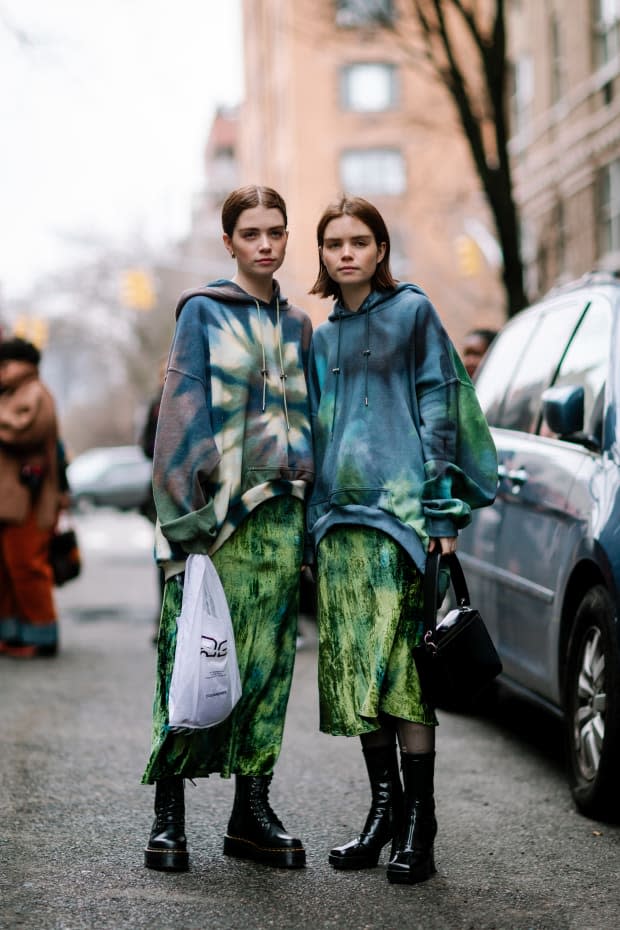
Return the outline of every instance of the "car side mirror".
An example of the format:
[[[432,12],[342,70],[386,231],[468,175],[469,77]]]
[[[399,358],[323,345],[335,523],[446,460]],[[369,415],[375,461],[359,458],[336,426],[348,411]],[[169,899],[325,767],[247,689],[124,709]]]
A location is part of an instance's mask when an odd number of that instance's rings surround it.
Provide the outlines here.
[[[542,393],[543,408],[543,416],[549,429],[561,439],[579,444],[593,451],[600,451],[600,444],[595,437],[590,436],[583,432],[584,424],[584,390],[582,386],[568,385],[550,387]]]
[[[584,389],[580,386],[565,385],[557,387],[551,387],[544,391],[542,395],[544,419],[552,432],[562,437],[582,431],[584,423]]]

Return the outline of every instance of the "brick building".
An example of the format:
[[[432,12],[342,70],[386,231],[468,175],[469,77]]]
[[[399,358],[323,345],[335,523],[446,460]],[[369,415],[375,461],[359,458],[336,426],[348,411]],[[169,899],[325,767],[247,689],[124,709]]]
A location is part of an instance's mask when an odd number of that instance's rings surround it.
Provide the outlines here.
[[[513,132],[510,147],[515,183],[515,195],[521,212],[523,253],[527,269],[526,287],[531,297],[536,297],[558,281],[569,279],[595,268],[620,270],[620,0],[513,0],[509,5],[508,32],[513,75],[510,105]]]
[[[472,325],[498,326],[504,319],[504,297],[497,269],[484,259],[493,257],[491,220],[448,94],[412,53],[415,41],[410,3],[401,0],[243,0],[245,91],[238,134],[241,182],[269,183],[284,195],[289,209],[290,240],[285,264],[278,276],[287,295],[320,322],[327,314],[330,304],[307,295],[319,269],[315,241],[316,223],[324,207],[342,191],[372,199],[384,215],[391,233],[394,273],[402,280],[414,280],[427,290],[457,345]]]

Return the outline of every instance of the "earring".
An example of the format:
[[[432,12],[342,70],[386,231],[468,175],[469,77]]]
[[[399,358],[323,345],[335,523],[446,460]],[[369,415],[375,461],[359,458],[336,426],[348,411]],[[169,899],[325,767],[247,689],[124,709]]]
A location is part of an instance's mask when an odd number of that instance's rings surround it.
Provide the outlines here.
[[[230,254],[232,259],[235,259],[236,257],[234,252],[231,252]]]

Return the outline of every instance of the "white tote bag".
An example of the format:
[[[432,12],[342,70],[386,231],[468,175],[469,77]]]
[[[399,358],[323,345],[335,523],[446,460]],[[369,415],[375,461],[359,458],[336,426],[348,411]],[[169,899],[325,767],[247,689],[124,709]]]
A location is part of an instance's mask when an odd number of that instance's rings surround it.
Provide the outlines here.
[[[177,621],[177,634],[176,649],[169,696],[169,725],[171,729],[191,728],[196,729],[211,727],[221,722],[229,715],[241,696],[241,686],[232,625],[225,594],[213,563],[207,555],[190,554],[186,563],[181,614]]]

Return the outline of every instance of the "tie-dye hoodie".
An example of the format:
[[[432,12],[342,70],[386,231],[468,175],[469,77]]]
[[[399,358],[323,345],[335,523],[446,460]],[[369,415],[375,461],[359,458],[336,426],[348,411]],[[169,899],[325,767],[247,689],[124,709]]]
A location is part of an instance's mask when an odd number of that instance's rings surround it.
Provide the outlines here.
[[[310,392],[314,440],[316,479],[306,519],[315,545],[335,525],[350,524],[369,526],[388,533],[403,546],[422,570],[429,537],[453,536],[471,520],[471,509],[493,503],[497,485],[497,462],[495,448],[472,384],[430,301],[416,285],[402,284],[392,291],[372,292],[356,313],[337,302],[331,315],[314,333],[310,356]]]
[[[218,280],[201,290],[184,293],[176,309],[177,323],[170,354],[158,421],[153,464],[153,489],[159,524],[171,547],[170,557],[178,559],[191,552],[212,553],[230,536],[249,512],[271,497],[288,494],[303,500],[313,476],[311,435],[307,389],[307,366],[312,327],[307,315],[280,295],[276,281],[270,304],[254,298],[230,281]],[[160,547],[158,557],[167,556]]]

